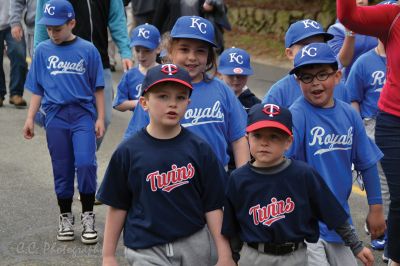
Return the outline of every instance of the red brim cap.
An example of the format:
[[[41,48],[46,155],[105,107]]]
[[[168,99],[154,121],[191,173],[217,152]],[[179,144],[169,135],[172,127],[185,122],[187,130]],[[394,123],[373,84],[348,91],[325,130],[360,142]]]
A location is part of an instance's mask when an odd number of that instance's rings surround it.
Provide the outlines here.
[[[289,129],[284,125],[278,122],[274,121],[263,120],[254,123],[248,126],[247,125],[246,131],[248,132],[252,132],[259,129],[266,128],[277,128],[285,132],[289,135],[292,136],[292,133],[290,129]]]
[[[193,88],[191,84],[186,82],[183,80],[175,78],[166,78],[159,80],[155,82],[150,85],[143,91],[142,95],[149,90],[149,89],[158,84],[166,82],[172,82],[179,83],[185,86],[191,90],[193,90]]]

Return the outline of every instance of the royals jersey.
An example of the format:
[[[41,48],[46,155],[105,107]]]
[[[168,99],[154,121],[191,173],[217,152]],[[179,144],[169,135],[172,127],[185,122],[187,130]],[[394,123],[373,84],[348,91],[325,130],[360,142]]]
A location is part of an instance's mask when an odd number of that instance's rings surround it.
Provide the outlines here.
[[[142,91],[141,87],[143,82],[144,76],[139,70],[138,67],[136,67],[131,69],[123,75],[119,84],[118,83],[117,93],[113,103],[114,108],[119,105],[128,100],[137,100],[140,98]]]
[[[362,118],[375,118],[378,111],[378,107],[377,105],[381,91],[386,80],[386,57],[379,56],[376,52],[374,48],[368,52],[360,56],[354,64],[346,81],[346,87],[348,87],[350,92],[350,100],[360,103],[360,113]]]
[[[355,38],[354,51],[353,59],[351,62],[344,70],[343,80],[346,80],[351,70],[353,64],[357,59],[357,58],[371,49],[377,46],[378,43],[376,38],[371,36],[363,35],[359,34],[355,34]],[[334,38],[328,41],[329,45],[335,53],[337,55],[338,55],[343,45],[345,37],[345,27],[340,23],[338,22],[333,25],[329,27],[327,32],[335,36]]]
[[[76,39],[66,44],[56,45],[50,40],[43,41],[35,50],[35,55],[28,74],[25,86],[28,89],[34,94],[42,96],[42,108],[46,114],[46,126],[51,120],[62,105],[79,104],[90,112],[96,118],[95,99],[95,92],[97,88],[104,87],[103,69],[100,56],[94,45],[76,36]]]
[[[383,154],[378,148],[367,136],[361,119],[358,113],[349,105],[339,100],[335,100],[335,105],[331,108],[319,108],[312,105],[306,101],[304,97],[300,97],[290,108],[292,113],[294,141],[287,155],[290,157],[304,161],[311,165],[322,177],[345,210],[350,215],[348,200],[352,187],[352,175],[351,164],[353,163],[356,170],[361,170],[368,169],[379,161]],[[340,238],[335,232],[327,230],[326,224],[320,223],[320,229],[321,237],[327,241],[332,242],[341,242]],[[381,199],[370,199],[369,204],[377,204]],[[363,182],[370,182],[367,178]]]
[[[97,196],[100,201],[109,206],[127,211],[127,216],[124,227],[124,245],[132,249],[140,249],[171,242],[179,238],[186,237],[203,228],[205,224],[205,213],[218,209],[222,209],[224,197],[223,184],[227,178],[225,171],[207,143],[187,130],[183,128],[180,134],[172,139],[156,139],[151,136],[143,129],[120,144],[112,156]]]
[[[277,173],[271,174],[262,174],[255,171],[249,163],[233,172],[229,179],[226,192],[226,203],[224,207],[224,213],[222,233],[227,236],[233,236],[239,233],[240,239],[246,242],[271,243],[300,242],[306,240],[310,242],[317,242],[319,235],[318,220],[326,221],[330,228],[335,228],[345,223],[348,216],[318,173],[305,163],[300,161],[292,160],[289,166]]]
[[[188,129],[206,141],[211,147],[223,165],[227,165],[229,160],[227,152],[228,144],[233,142],[245,136],[245,132],[247,117],[246,112],[241,104],[233,93],[221,80],[215,78],[208,82],[203,81],[193,84],[193,90],[190,103],[181,122],[182,126]],[[149,119],[148,115],[141,106],[137,106],[132,119],[125,134],[124,138],[127,138],[144,127],[149,123]]]
[[[294,75],[290,75],[288,74],[280,80],[275,83],[270,89],[265,96],[262,102],[265,103],[271,103],[288,108],[301,96],[303,95],[299,84],[296,80]],[[350,98],[345,86],[341,81],[335,88],[334,93],[334,97],[343,101],[350,103]]]

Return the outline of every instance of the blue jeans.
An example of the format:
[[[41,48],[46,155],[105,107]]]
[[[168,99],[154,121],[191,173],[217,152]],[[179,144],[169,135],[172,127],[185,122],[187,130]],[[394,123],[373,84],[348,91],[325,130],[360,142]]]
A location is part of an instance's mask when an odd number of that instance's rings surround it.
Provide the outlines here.
[[[384,112],[379,112],[377,117],[375,133],[375,142],[385,155],[381,160],[381,164],[387,179],[389,190],[391,203],[390,204],[388,218],[388,253],[389,257],[396,262],[400,263],[400,182],[400,118]]]
[[[4,99],[4,97],[7,93],[6,88],[5,76],[3,66],[3,61],[4,41],[7,45],[7,56],[9,57],[11,65],[10,68],[10,81],[9,86],[10,96],[18,95],[22,97],[24,90],[24,85],[27,72],[26,53],[26,46],[24,38],[18,42],[12,37],[10,27],[0,31],[0,98]]]

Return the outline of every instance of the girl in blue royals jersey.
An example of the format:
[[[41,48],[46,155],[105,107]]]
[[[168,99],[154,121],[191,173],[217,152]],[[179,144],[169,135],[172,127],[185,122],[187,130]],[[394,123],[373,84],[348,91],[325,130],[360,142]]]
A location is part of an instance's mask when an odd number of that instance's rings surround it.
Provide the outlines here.
[[[30,139],[34,137],[34,125],[33,120],[41,103],[45,116],[45,123],[47,142],[52,162],[55,186],[58,204],[60,208],[59,227],[57,238],[60,241],[74,240],[74,217],[71,211],[74,189],[74,179],[76,171],[78,181],[78,185],[82,206],[81,220],[83,228],[81,241],[86,244],[93,244],[97,242],[97,232],[95,228],[95,217],[93,210],[96,188],[96,174],[97,166],[95,154],[96,148],[96,138],[102,137],[105,131],[104,120],[104,98],[103,94],[104,82],[100,55],[94,45],[72,34],[75,23],[73,6],[67,1],[63,0],[51,0],[44,7],[44,12],[40,23],[46,25],[50,40],[44,41],[36,48],[35,56],[30,69],[25,86],[33,93],[27,118],[23,129],[25,138]]]
[[[227,153],[227,149],[229,142],[232,146],[236,166],[240,166],[246,163],[249,158],[248,146],[245,137],[246,113],[244,109],[229,87],[217,78],[211,77],[205,73],[215,67],[216,58],[213,48],[215,47],[214,38],[214,30],[212,25],[208,20],[195,16],[183,16],[177,20],[171,32],[171,39],[168,50],[169,57],[173,63],[184,67],[189,72],[194,87],[191,102],[181,122],[183,126],[196,134],[208,142],[222,164],[226,167],[230,159]],[[135,110],[129,129],[124,136],[126,138],[132,135],[148,124],[149,120],[148,116],[139,105]]]

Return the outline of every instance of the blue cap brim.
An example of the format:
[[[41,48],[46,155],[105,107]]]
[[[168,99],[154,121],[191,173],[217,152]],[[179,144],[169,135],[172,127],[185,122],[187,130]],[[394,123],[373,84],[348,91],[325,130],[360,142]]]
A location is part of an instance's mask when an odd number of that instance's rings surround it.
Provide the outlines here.
[[[40,24],[48,26],[60,26],[66,24],[66,22],[74,18],[68,19],[64,19],[66,18],[61,19],[57,18],[52,18],[42,17],[38,22],[38,24]]]
[[[293,41],[292,42],[287,48],[291,47],[292,45],[296,44],[296,43],[308,38],[315,36],[322,36],[324,37],[324,41],[326,42],[334,38],[334,35],[333,35],[329,33],[319,33],[312,32],[305,34],[301,36],[297,39]]]
[[[201,40],[210,44],[214,47],[218,47],[217,46],[214,42],[209,41],[207,38],[205,38],[192,34],[179,34],[177,35],[173,35],[173,36],[171,35],[172,38],[181,38],[194,39]]]
[[[148,41],[137,40],[132,42],[131,41],[130,46],[131,48],[135,46],[140,46],[153,50],[159,46],[157,45],[152,42]]]
[[[315,59],[317,60],[307,61],[307,62],[296,67],[292,69],[289,73],[289,74],[293,74],[299,69],[303,67],[308,65],[319,64],[337,64],[339,63],[335,60],[336,61],[327,60]]]
[[[247,75],[245,76],[253,75],[253,70],[249,68],[238,67],[232,68],[234,67],[228,67],[226,68],[220,68],[219,67],[218,72],[225,75]]]

